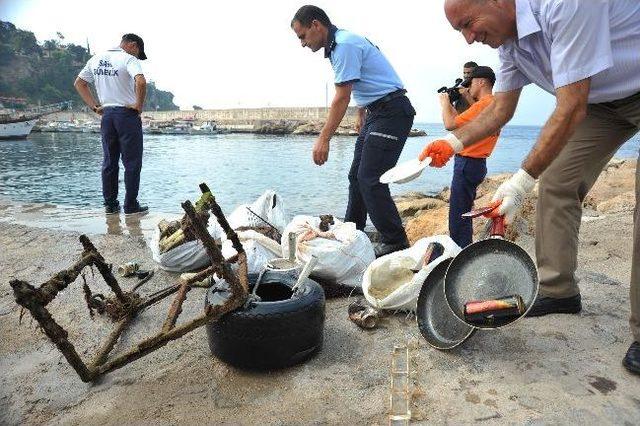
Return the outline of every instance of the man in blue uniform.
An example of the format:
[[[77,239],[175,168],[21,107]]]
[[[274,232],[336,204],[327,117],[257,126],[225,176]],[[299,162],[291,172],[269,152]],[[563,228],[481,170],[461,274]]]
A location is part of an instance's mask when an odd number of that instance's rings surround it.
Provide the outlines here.
[[[313,159],[316,165],[323,165],[328,159],[330,140],[345,115],[352,93],[357,106],[356,129],[359,133],[356,143],[352,165],[349,174],[349,197],[345,220],[355,223],[358,229],[364,229],[368,213],[381,238],[381,242],[375,247],[376,257],[409,247],[408,241],[399,214],[390,194],[388,186],[378,181],[383,173],[396,165],[413,122],[415,111],[405,93],[404,87],[396,72],[378,48],[365,38],[334,26],[324,11],[316,6],[307,5],[300,8],[292,19],[291,26],[303,46],[310,48],[314,53],[324,47],[325,57],[329,59],[335,74],[335,84],[336,92],[326,121],[313,147]]]

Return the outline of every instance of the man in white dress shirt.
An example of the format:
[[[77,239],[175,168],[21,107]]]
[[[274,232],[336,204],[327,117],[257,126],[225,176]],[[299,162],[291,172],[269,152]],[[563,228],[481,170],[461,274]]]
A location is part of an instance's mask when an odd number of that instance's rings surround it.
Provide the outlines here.
[[[461,32],[469,44],[479,42],[497,49],[501,63],[494,88],[495,102],[473,122],[429,144],[425,149],[436,167],[442,167],[455,153],[498,130],[510,120],[516,108],[522,87],[532,82],[557,97],[556,106],[518,172],[497,189],[493,200],[500,203],[499,212],[510,222],[539,177],[540,182],[536,221],[536,254],[540,278],[540,294],[528,316],[537,316],[555,313],[577,314],[581,309],[580,292],[575,274],[582,202],[604,167],[622,144],[638,133],[640,126],[640,1],[629,0],[445,0],[445,13],[453,28]],[[634,340],[622,364],[631,372],[640,374],[640,169],[637,167],[630,298],[631,302],[630,325]]]

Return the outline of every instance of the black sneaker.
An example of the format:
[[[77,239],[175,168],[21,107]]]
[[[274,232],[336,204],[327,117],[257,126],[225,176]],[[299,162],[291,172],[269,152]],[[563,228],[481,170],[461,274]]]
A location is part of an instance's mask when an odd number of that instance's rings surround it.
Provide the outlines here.
[[[409,248],[409,244],[406,240],[399,243],[379,243],[374,246],[374,251],[376,259],[377,258],[391,253]]]
[[[105,203],[105,214],[107,215],[118,214],[120,211],[120,206],[118,201],[114,202],[116,203]]]
[[[579,294],[575,296],[567,298],[555,298],[540,296],[536,299],[531,309],[526,315],[528,317],[533,317],[542,316],[555,313],[574,314],[581,312],[581,295]]]
[[[133,207],[129,208],[125,207],[124,211],[125,215],[142,214],[146,214],[149,210],[148,206],[142,205],[136,202],[136,203]]]
[[[630,347],[623,361],[623,366],[629,371],[635,374],[640,375],[640,342],[634,342]]]

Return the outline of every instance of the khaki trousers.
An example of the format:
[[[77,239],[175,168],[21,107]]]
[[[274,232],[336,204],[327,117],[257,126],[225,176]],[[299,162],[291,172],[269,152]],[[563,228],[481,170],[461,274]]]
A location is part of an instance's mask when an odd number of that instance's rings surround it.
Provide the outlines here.
[[[575,274],[577,263],[578,235],[581,221],[582,203],[604,167],[613,156],[618,148],[640,130],[640,93],[611,103],[589,104],[586,118],[578,127],[566,146],[540,178],[538,202],[536,212],[536,252],[540,281],[540,293],[545,296],[559,298],[575,296],[580,292]],[[635,340],[640,342],[640,166],[636,166],[636,202],[634,216],[633,245],[630,291],[631,310],[630,325]]]

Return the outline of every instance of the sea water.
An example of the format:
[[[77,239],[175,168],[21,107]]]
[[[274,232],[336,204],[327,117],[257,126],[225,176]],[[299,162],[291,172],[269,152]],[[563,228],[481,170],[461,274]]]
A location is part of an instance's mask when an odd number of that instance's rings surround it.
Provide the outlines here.
[[[313,136],[272,136],[245,134],[223,134],[218,135],[145,135],[139,200],[154,212],[182,213],[180,203],[187,199],[194,200],[199,196],[198,183],[207,182],[225,212],[229,213],[239,204],[252,202],[267,189],[272,189],[281,197],[288,215],[305,214],[331,214],[343,218],[348,195],[348,175],[356,137],[333,137],[328,162],[318,167],[312,161]],[[102,148],[99,134],[77,133],[32,133],[27,140],[0,141],[0,199],[18,203],[48,203],[62,208],[98,210],[102,208],[101,179]],[[540,128],[532,126],[507,126],[502,132],[496,148],[488,163],[488,175],[516,171],[538,135]],[[405,184],[392,184],[390,188],[393,195],[411,191],[435,194],[450,184],[452,167],[451,163],[441,169],[427,168],[418,179]],[[430,139],[447,133],[440,124],[418,124],[413,126],[427,131],[428,136],[408,138],[399,161],[415,158]],[[617,157],[637,157],[640,143],[637,136],[619,150]],[[123,170],[121,165],[120,176],[120,202],[124,196]]]

